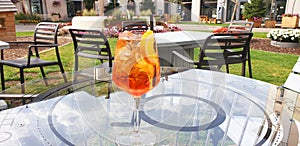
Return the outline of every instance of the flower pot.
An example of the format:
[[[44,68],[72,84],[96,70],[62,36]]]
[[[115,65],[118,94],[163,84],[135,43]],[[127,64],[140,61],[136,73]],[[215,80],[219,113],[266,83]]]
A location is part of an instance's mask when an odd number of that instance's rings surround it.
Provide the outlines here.
[[[248,19],[248,22],[253,22],[253,27],[257,28],[261,27],[262,20],[258,20],[254,21],[253,19]]]
[[[282,19],[281,27],[284,28],[294,28],[298,27],[299,19],[299,17],[297,16],[284,16]]]
[[[275,28],[276,26],[276,20],[266,20],[265,23],[265,27],[268,28]]]
[[[58,21],[59,21],[59,15],[52,15],[51,17],[51,21],[55,22]]]
[[[275,41],[271,40],[271,45],[274,46],[282,48],[300,48],[300,43],[296,42],[283,42]]]

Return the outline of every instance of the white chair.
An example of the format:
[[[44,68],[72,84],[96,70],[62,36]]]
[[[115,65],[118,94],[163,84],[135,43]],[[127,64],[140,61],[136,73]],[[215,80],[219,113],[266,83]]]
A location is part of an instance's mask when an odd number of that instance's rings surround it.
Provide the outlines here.
[[[295,74],[300,74],[300,56],[297,61],[292,70],[292,72],[297,73]]]
[[[300,85],[299,87],[300,80],[300,76],[299,74],[291,73],[290,73],[288,77],[283,86],[284,88],[294,91],[298,93],[300,93]]]
[[[300,85],[299,87],[300,79],[300,57],[299,57],[292,70],[292,71],[289,75],[283,86],[283,88],[284,88],[294,91],[298,93],[300,93]]]
[[[229,32],[233,33],[231,32],[241,33],[245,32],[247,33],[252,32],[253,26],[253,22],[241,21],[233,21],[233,23],[232,21],[228,27],[228,32]]]
[[[7,102],[6,104],[5,100],[0,100],[0,111],[6,109],[7,107]]]

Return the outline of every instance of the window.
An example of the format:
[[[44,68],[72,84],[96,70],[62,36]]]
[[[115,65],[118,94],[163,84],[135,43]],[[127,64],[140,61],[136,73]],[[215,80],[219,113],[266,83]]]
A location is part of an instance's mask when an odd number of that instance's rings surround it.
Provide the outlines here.
[[[5,18],[0,18],[0,29],[5,27]]]
[[[42,14],[42,4],[41,0],[31,0],[30,4],[31,6],[31,12],[34,13],[38,14]]]

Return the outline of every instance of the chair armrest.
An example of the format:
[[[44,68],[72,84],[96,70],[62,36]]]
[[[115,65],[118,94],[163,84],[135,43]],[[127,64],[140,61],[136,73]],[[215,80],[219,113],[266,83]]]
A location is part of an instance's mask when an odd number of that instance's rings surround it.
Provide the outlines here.
[[[192,64],[194,64],[195,61],[183,55],[176,51],[172,51],[172,57],[173,55],[172,59],[174,57],[173,54],[175,55],[186,62]],[[173,63],[173,62],[172,61],[172,63]]]

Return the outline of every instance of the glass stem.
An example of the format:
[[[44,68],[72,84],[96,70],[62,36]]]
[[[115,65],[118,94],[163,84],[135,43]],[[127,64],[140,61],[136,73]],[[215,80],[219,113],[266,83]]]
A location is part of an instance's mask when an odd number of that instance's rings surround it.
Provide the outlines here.
[[[139,132],[140,122],[139,124],[140,118],[139,120],[140,116],[139,118],[139,112],[140,98],[138,97],[139,98],[134,98],[135,103],[134,116],[134,132],[137,133]]]

